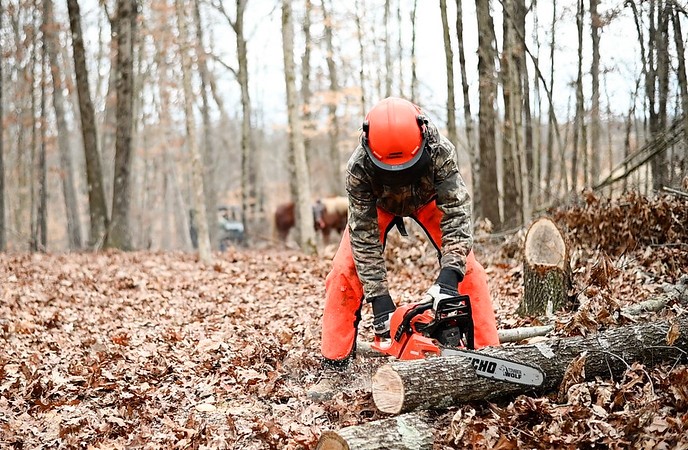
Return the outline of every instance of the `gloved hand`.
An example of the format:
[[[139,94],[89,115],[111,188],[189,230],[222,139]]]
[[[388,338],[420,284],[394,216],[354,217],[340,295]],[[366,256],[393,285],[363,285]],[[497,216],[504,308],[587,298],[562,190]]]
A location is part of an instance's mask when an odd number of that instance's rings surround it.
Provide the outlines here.
[[[457,286],[460,281],[462,281],[463,277],[458,271],[448,268],[441,269],[438,277],[434,284],[429,289],[426,294],[426,301],[433,301],[433,310],[437,310],[437,307],[440,301],[446,298],[458,296]]]
[[[382,295],[376,296],[367,299],[372,305],[374,317],[373,324],[375,335],[379,338],[385,339],[390,337],[390,321],[392,315],[396,309],[394,302],[389,294]]]

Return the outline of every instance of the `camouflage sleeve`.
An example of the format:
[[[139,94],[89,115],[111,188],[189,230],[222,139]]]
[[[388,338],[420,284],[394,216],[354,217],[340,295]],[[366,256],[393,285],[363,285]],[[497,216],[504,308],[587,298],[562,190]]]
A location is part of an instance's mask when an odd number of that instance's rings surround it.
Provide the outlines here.
[[[466,270],[466,258],[472,247],[473,243],[471,213],[471,200],[464,182],[458,170],[456,159],[456,150],[449,140],[442,136],[435,161],[435,186],[437,194],[437,206],[444,214],[440,224],[442,235],[441,259],[440,264],[442,268],[452,268],[464,275]]]
[[[376,199],[367,177],[360,167],[350,163],[347,171],[346,186],[349,202],[348,224],[352,251],[356,269],[364,290],[364,296],[368,298],[379,295],[388,294],[387,275],[379,229],[377,213]]]

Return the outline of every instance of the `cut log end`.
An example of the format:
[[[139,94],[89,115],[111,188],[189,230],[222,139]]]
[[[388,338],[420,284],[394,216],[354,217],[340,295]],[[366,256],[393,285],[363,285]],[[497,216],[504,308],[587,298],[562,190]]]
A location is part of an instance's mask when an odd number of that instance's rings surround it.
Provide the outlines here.
[[[541,218],[534,222],[530,227],[527,234],[525,244],[525,258],[531,265],[556,267],[563,270],[565,266],[566,256],[566,246],[560,232],[554,223],[550,220],[546,218]]]
[[[385,413],[397,414],[400,413],[404,402],[404,386],[403,381],[397,372],[393,370],[391,366],[384,366],[379,368],[373,378],[372,389],[372,393],[374,401],[379,410]]]
[[[316,450],[350,450],[349,446],[345,440],[335,432],[331,431],[324,431],[319,440],[317,445]]]

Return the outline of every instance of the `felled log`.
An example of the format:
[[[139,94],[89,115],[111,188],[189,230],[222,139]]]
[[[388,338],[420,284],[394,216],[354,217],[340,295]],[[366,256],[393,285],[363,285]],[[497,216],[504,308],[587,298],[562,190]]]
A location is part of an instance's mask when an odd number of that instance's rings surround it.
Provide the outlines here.
[[[398,414],[418,409],[436,409],[476,400],[488,400],[530,392],[546,392],[557,388],[570,362],[584,351],[588,352],[585,367],[585,373],[587,378],[617,376],[623,372],[631,362],[637,361],[649,365],[684,357],[688,351],[688,316],[676,320],[669,339],[669,330],[672,324],[667,321],[620,327],[585,337],[554,338],[531,345],[508,346],[484,348],[480,352],[540,367],[546,376],[543,385],[537,389],[522,385],[479,377],[468,359],[461,357],[433,357],[421,360],[392,362],[379,367],[372,380],[373,400],[379,410],[386,413]]]
[[[521,316],[532,315],[550,315],[564,306],[567,299],[570,281],[569,272],[569,254],[561,233],[553,222],[546,218],[540,218],[531,225],[526,235],[524,257],[524,295],[517,311]]]
[[[430,419],[422,413],[409,413],[403,415],[366,423],[361,425],[346,427],[336,431],[325,431],[321,436],[315,450],[386,450],[390,449],[407,450],[417,450],[432,449],[435,432]]]

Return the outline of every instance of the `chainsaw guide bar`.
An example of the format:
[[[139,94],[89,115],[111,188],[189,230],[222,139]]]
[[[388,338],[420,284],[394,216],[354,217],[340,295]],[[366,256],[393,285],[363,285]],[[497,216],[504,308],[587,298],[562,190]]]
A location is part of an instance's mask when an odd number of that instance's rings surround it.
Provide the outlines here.
[[[459,349],[441,348],[441,356],[449,356],[453,357],[457,356],[466,358],[470,360],[478,376],[496,380],[529,386],[538,387],[542,385],[544,381],[544,374],[539,368],[529,365],[469,350]]]

